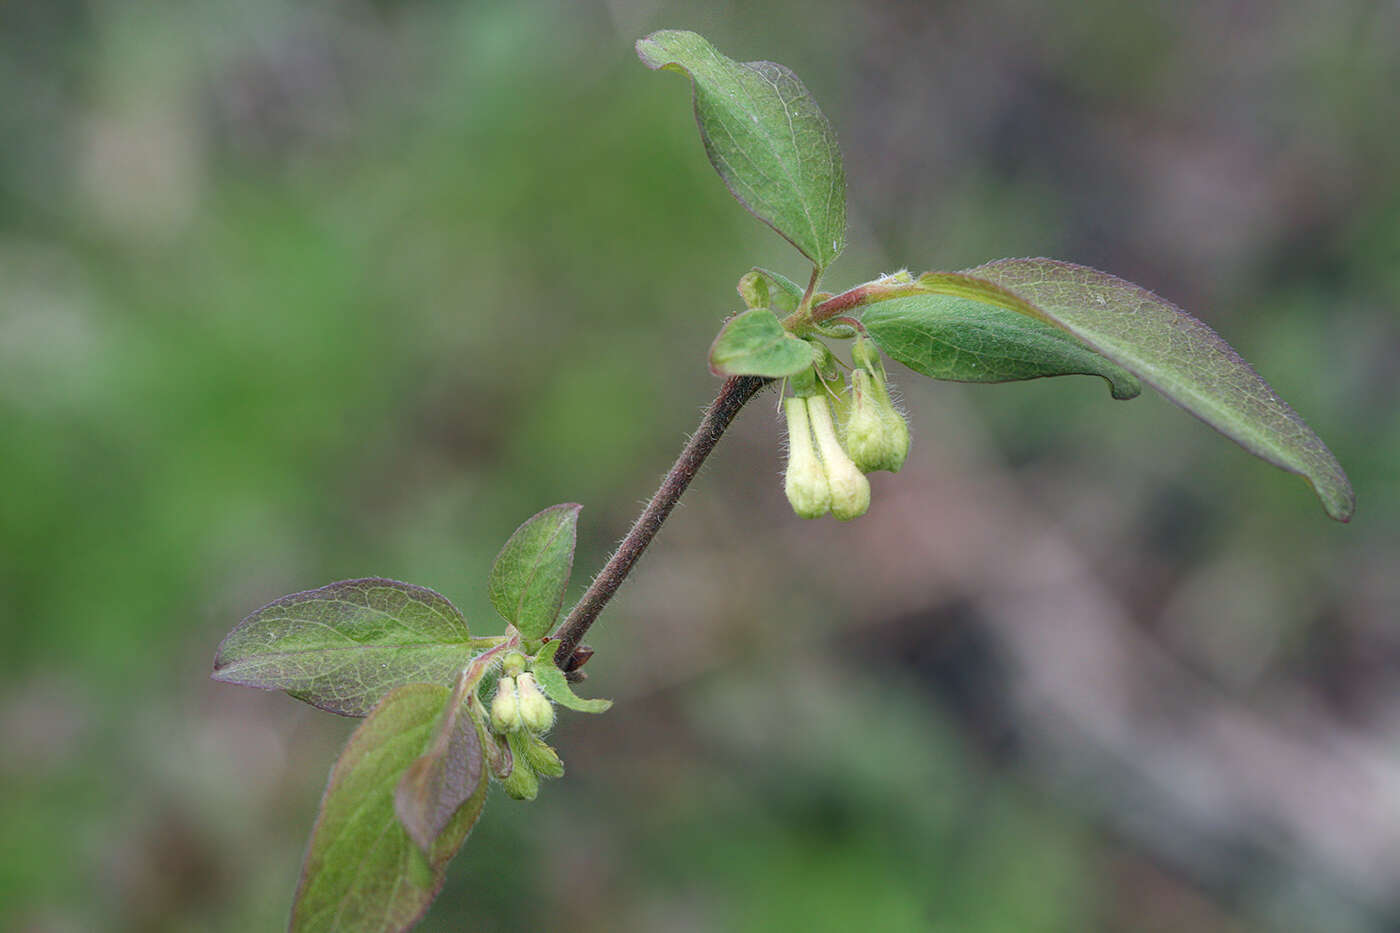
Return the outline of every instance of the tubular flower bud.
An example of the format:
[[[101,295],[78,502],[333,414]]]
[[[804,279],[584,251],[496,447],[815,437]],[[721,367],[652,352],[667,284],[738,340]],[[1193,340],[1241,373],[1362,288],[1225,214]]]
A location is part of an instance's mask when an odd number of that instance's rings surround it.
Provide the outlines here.
[[[883,423],[883,456],[875,457],[873,449],[862,449],[863,456],[857,455],[857,449],[852,446],[852,424],[849,420],[846,425],[848,448],[861,469],[867,472],[879,469],[897,473],[907,457],[910,445],[910,435],[907,423],[890,399],[886,374],[878,350],[871,340],[860,336],[852,347],[852,358],[858,368],[852,376],[852,391],[869,397],[871,409]],[[866,437],[859,437],[858,442],[866,442]]]
[[[785,398],[784,403],[789,439],[789,457],[785,477],[785,492],[794,511],[800,518],[817,518],[827,513],[831,508],[832,498],[827,475],[817,457],[808,418],[809,406],[816,401],[822,401],[825,412],[824,399],[808,399],[794,396]]]
[[[856,369],[851,376],[849,412],[845,421],[845,446],[853,462],[864,473],[888,468],[893,452],[893,438],[883,411],[878,404],[870,373],[863,369]]]
[[[557,778],[562,777],[564,773],[564,766],[556,751],[537,736],[529,735],[525,744],[524,753],[525,759],[540,777]]]
[[[825,397],[818,396],[808,400],[807,408],[812,430],[819,448],[830,492],[831,513],[839,520],[848,521],[864,514],[869,509],[871,492],[869,482],[844,450],[837,438]]]
[[[541,692],[533,674],[525,671],[516,679],[520,719],[524,727],[531,732],[536,733],[547,731],[554,724],[555,716],[553,705],[547,697]]]
[[[516,756],[512,771],[502,782],[503,788],[509,796],[515,799],[527,801],[535,799],[539,790],[539,778],[533,769],[523,756]]]
[[[883,378],[884,372],[880,359],[878,350],[870,339],[862,336],[855,340],[852,347],[852,359],[857,366],[866,370],[875,376]]]
[[[877,397],[877,404],[885,423],[890,446],[888,460],[883,468],[895,474],[900,470],[907,457],[911,442],[910,431],[906,420],[894,405],[889,397],[887,385],[882,376],[872,377],[873,390]]]
[[[515,677],[503,676],[498,681],[496,693],[492,701],[490,711],[491,726],[494,731],[505,734],[515,732],[521,728],[522,722],[520,698]]]

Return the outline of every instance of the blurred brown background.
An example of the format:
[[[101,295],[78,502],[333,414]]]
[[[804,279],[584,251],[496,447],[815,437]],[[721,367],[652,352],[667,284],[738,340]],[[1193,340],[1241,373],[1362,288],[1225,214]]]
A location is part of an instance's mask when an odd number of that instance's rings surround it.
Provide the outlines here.
[[[0,929],[37,933],[281,929],[326,770],[353,724],[291,701],[207,681],[214,646],[244,614],[277,596],[345,577],[384,574],[441,589],[484,631],[496,627],[483,587],[491,557],[519,520],[555,501],[583,502],[578,587],[599,567],[716,389],[702,356],[753,263],[806,278],[799,255],[731,201],[702,155],[682,79],[642,68],[630,45],[656,27],[695,28],[737,59],[772,58],[796,69],[832,118],[847,154],[852,246],[826,280],[835,289],[898,267],[955,269],[1000,256],[1052,255],[1114,271],[1194,311],[1237,347],[1329,442],[1356,484],[1360,511],[1349,528],[1330,523],[1302,481],[1266,466],[1155,396],[1113,403],[1101,381],[1081,377],[999,386],[935,385],[898,370],[916,438],[904,472],[877,476],[871,515],[850,525],[795,520],[780,491],[781,429],[771,393],[748,409],[597,629],[586,692],[618,699],[606,717],[565,715],[555,737],[571,772],[528,807],[495,795],[422,930],[1376,931],[1400,928],[1400,504],[1396,399],[1400,295],[1400,11],[1393,2],[682,4],[644,0],[564,3],[68,2],[0,4]]]

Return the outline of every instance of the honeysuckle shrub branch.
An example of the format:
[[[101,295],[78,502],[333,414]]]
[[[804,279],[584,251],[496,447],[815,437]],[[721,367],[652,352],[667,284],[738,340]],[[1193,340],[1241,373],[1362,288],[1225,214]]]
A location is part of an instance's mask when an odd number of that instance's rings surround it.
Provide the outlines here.
[[[601,714],[611,703],[575,695],[590,650],[580,641],[635,564],[737,412],[766,385],[781,384],[789,450],[784,488],[796,516],[854,520],[870,508],[872,471],[898,472],[910,453],[910,429],[893,401],[884,356],[932,380],[1002,382],[1081,373],[1102,377],[1116,400],[1133,399],[1146,383],[1253,454],[1309,481],[1330,517],[1346,522],[1355,499],[1343,470],[1322,441],[1246,362],[1210,328],[1152,292],[1095,269],[1051,259],[1004,259],[956,272],[894,272],[836,293],[821,290],[824,273],[846,245],[846,184],[836,134],[802,82],[781,64],[731,61],[696,33],[667,30],[640,39],[635,49],[646,66],[687,76],[705,153],[737,200],[796,247],[813,266],[805,287],[773,271],[755,268],[738,280],[744,308],[726,320],[708,352],[709,369],[726,380],[666,478],[615,553],[562,622],[559,618],[572,568],[580,505],[557,504],[526,520],[504,545],[486,577],[486,591],[503,624],[500,634],[475,634],[451,601],[431,589],[386,579],[346,580],[278,599],[245,618],[217,649],[214,679],[283,692],[320,708],[363,720],[333,767],[305,857],[291,917],[292,931],[402,931],[418,922],[442,885],[447,865],[479,817],[492,779],[516,800],[533,800],[545,779],[562,778],[564,765],[546,738],[556,722],[555,707]]]

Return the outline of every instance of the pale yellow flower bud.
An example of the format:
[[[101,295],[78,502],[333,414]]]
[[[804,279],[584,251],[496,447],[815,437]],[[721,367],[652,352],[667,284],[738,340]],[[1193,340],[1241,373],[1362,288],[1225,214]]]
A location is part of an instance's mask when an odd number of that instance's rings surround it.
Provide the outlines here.
[[[849,412],[845,424],[845,446],[853,462],[864,473],[886,469],[891,460],[893,439],[884,412],[878,404],[870,373],[863,369],[856,369],[851,377]]]
[[[518,730],[522,725],[520,701],[515,677],[502,676],[497,683],[496,693],[492,701],[490,711],[491,728],[499,733],[509,733]]]
[[[831,512],[838,520],[847,521],[863,515],[869,509],[871,493],[869,482],[842,447],[837,437],[825,397],[819,396],[806,401],[812,432],[817,442],[829,487]]]
[[[789,397],[784,400],[789,440],[789,457],[785,477],[785,492],[794,511],[800,518],[817,518],[827,513],[831,507],[831,494],[826,473],[815,452],[808,415],[809,404],[813,399]]]
[[[519,702],[519,712],[522,725],[531,732],[538,733],[546,731],[554,725],[555,715],[553,705],[541,691],[532,673],[524,672],[516,680]]]

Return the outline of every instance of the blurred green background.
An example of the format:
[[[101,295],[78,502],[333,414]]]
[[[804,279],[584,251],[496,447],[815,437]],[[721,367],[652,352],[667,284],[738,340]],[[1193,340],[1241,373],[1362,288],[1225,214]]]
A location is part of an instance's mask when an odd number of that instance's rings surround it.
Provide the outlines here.
[[[1400,415],[1400,122],[1400,9],[1388,2],[707,4],[638,0],[563,3],[65,2],[0,4],[0,929],[25,932],[281,929],[322,783],[353,722],[206,679],[218,639],[244,615],[277,596],[347,577],[381,574],[439,588],[483,631],[497,626],[483,590],[489,560],[519,520],[556,501],[581,501],[580,587],[624,531],[717,387],[702,356],[753,263],[806,279],[799,255],[731,201],[702,155],[682,79],[645,71],[630,45],[656,27],[695,28],[737,59],[772,58],[796,69],[823,105],[847,150],[852,246],[827,279],[835,289],[895,268],[959,268],[1000,256],[1051,255],[1118,272],[1195,312],[1238,348],[1331,444],[1359,491],[1352,526],[1329,523],[1303,481],[1265,466],[1157,397],[1113,403],[1098,379],[979,386],[923,383],[898,370],[916,441],[904,472],[875,477],[871,515],[851,525],[793,519],[781,492],[782,438],[772,393],[749,407],[598,627],[585,692],[619,701],[606,717],[565,715],[555,737],[571,772],[528,808],[495,794],[422,930],[1367,931],[1400,927]]]

